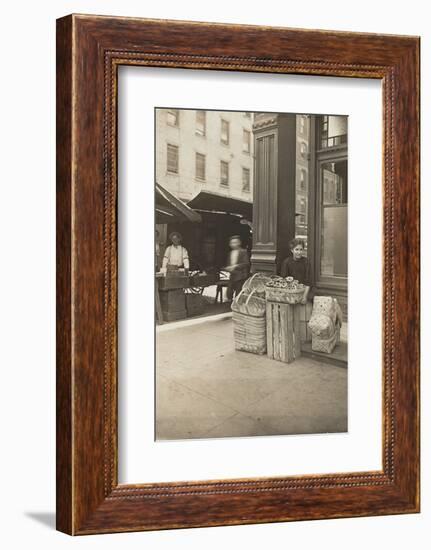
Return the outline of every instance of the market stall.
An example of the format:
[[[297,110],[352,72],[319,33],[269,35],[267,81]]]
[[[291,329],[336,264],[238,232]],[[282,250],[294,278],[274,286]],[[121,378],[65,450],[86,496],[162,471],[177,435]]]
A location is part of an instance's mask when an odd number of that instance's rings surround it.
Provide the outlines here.
[[[164,274],[159,273],[161,265],[157,267],[157,291],[159,296],[160,310],[159,320],[171,321],[202,314],[204,310],[208,311],[209,296],[204,296],[204,290],[215,285],[214,298],[210,301],[216,306],[213,311],[219,311],[221,307],[216,305],[218,296],[223,302],[223,290],[229,281],[220,270],[226,263],[229,251],[229,237],[233,234],[241,235],[245,247],[251,247],[251,231],[252,203],[212,193],[201,192],[186,205],[161,186],[156,184],[156,222],[164,246],[160,253],[160,258],[169,244],[169,236],[175,232],[181,233],[182,243],[187,250],[189,268],[187,273],[179,268],[178,273],[172,272]]]

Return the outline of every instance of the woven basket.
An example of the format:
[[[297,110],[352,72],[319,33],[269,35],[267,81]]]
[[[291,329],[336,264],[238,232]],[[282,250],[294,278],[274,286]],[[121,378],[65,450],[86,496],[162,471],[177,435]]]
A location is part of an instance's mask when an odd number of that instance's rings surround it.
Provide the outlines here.
[[[266,353],[266,317],[255,317],[233,311],[232,317],[233,319],[235,348],[240,351],[244,351],[261,355]]]
[[[291,305],[300,303],[302,301],[304,294],[304,288],[292,290],[293,289],[272,287],[266,286],[265,289],[266,299],[267,301],[283,303],[291,304]]]
[[[271,277],[264,273],[257,272],[247,279],[242,288],[245,292],[249,294],[253,291],[257,296],[264,298],[265,296],[265,286],[268,281],[270,281]]]
[[[339,329],[337,329],[331,337],[325,338],[312,334],[312,350],[315,351],[330,354],[332,353],[336,345],[339,341]]]
[[[266,311],[266,302],[264,297],[260,297],[257,291],[253,289],[249,294],[244,287],[239,294],[235,298],[232,304],[231,308],[234,312],[255,317],[261,317],[265,315]]]

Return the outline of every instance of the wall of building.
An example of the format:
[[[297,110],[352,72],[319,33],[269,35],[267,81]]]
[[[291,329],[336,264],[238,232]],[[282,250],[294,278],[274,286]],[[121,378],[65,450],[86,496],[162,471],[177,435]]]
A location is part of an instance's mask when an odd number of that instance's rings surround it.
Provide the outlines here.
[[[206,111],[206,128],[205,135],[199,135],[196,131],[196,110],[178,110],[179,117],[178,125],[172,125],[168,109],[156,109],[156,181],[179,198],[187,202],[203,190],[221,194],[243,200],[252,201],[253,160],[252,115],[248,116],[244,112],[218,111]],[[178,173],[168,172],[167,149],[168,143],[179,147],[179,154]],[[198,178],[196,174],[196,152],[205,155],[205,179]],[[229,164],[229,180],[228,185],[221,185],[221,160]],[[229,144],[221,143],[221,134],[222,120],[229,122]],[[250,131],[250,153],[243,150],[243,130]],[[249,190],[243,190],[243,168],[250,170],[250,183]]]
[[[303,239],[307,243],[308,221],[309,179],[309,162],[310,140],[310,119],[309,115],[301,114],[296,116],[296,208],[295,231],[295,236]]]

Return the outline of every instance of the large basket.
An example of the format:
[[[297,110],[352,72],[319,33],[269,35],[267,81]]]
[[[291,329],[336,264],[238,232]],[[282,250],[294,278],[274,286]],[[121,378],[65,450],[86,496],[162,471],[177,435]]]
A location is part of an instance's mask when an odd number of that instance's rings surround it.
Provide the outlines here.
[[[232,303],[231,309],[235,312],[254,317],[261,317],[265,316],[266,310],[266,302],[264,297],[260,297],[257,291],[253,289],[249,294],[244,287],[238,295],[237,295]]]
[[[266,300],[268,301],[275,302],[291,304],[291,305],[300,303],[303,300],[305,288],[295,289],[281,288],[265,286],[265,290]]]
[[[266,321],[265,317],[255,317],[233,311],[232,315],[234,330],[234,337],[235,347],[237,350],[244,351],[261,355],[266,353]]]
[[[258,272],[247,279],[242,288],[245,292],[249,294],[253,291],[258,296],[264,298],[265,296],[265,286],[267,282],[271,280],[271,277],[264,273]]]

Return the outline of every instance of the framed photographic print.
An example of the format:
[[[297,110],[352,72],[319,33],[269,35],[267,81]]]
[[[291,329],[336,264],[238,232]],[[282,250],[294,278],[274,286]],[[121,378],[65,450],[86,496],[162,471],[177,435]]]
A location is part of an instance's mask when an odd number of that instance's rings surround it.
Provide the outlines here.
[[[70,534],[84,534],[419,512],[419,39],[415,37],[75,15],[57,21],[57,529]]]

